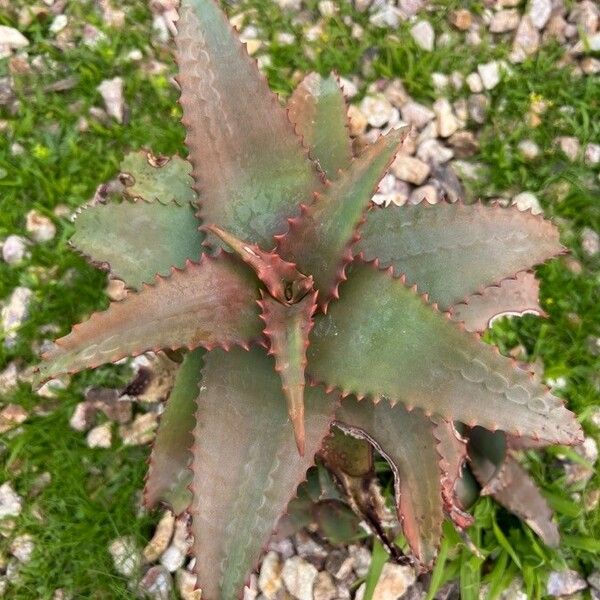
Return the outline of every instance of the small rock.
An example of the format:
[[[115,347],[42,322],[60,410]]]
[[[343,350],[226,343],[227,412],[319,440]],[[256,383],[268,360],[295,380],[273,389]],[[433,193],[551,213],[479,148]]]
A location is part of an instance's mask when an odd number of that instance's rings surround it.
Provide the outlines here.
[[[358,88],[356,84],[352,81],[348,79],[343,77],[339,77],[339,83],[343,93],[346,98],[351,98],[355,97],[358,93]]]
[[[451,12],[449,20],[451,24],[461,31],[465,31],[469,30],[473,22],[473,17],[469,10],[465,9],[459,9]]]
[[[110,448],[112,443],[112,431],[111,429],[112,425],[109,421],[105,423],[97,426],[90,430],[86,437],[88,447],[93,448]]]
[[[132,537],[126,536],[114,540],[109,546],[109,552],[112,557],[115,570],[122,575],[126,577],[131,577],[138,572],[141,564],[141,557],[136,545],[135,541]]]
[[[566,155],[569,160],[574,161],[578,158],[580,150],[580,144],[579,140],[575,137],[571,136],[561,136],[556,139],[556,143],[557,143],[561,151]]]
[[[380,600],[396,600],[402,596],[411,585],[415,582],[416,578],[415,574],[412,568],[408,566],[398,565],[387,562],[384,566],[377,584],[375,588],[373,598]]]
[[[562,571],[552,571],[548,577],[547,586],[547,593],[551,596],[557,597],[572,594],[576,592],[587,588],[587,583],[579,573],[573,570],[564,570]]]
[[[30,41],[20,32],[16,29],[11,27],[0,25],[0,56],[2,53],[2,49],[13,50],[20,49],[28,46]]]
[[[149,563],[155,562],[165,551],[169,545],[173,534],[175,522],[175,518],[172,511],[165,511],[158,524],[152,538],[143,550],[144,559]]]
[[[97,88],[101,95],[105,104],[107,113],[115,119],[119,123],[123,123],[124,115],[123,82],[122,77],[116,77],[109,80],[104,80]]]
[[[258,586],[260,590],[268,600],[275,600],[279,591],[283,584],[281,576],[282,566],[279,556],[276,552],[270,551],[265,556],[262,562],[260,573],[258,579]]]
[[[433,165],[431,174],[432,178],[435,182],[436,188],[442,188],[438,190],[445,198],[449,202],[453,203],[465,197],[465,191],[453,167],[458,162],[464,161],[454,161],[451,166],[448,164]]]
[[[15,517],[20,514],[22,507],[22,501],[20,497],[13,489],[9,482],[6,482],[0,486],[0,519],[4,519],[6,517]]]
[[[401,180],[418,185],[424,182],[430,171],[430,167],[424,162],[416,158],[402,154],[399,154],[391,165],[392,172]]]
[[[51,474],[48,472],[43,472],[35,478],[28,493],[29,497],[35,497],[41,493],[51,482],[52,478]]]
[[[27,411],[22,406],[15,404],[7,404],[0,412],[0,434],[3,434],[22,423],[27,419],[28,415]]]
[[[14,289],[7,303],[2,309],[1,314],[2,322],[2,326],[5,333],[4,345],[11,348],[16,343],[17,337],[17,331],[28,316],[29,306],[33,296],[33,292],[29,288],[19,286]]]
[[[19,562],[24,563],[29,562],[35,548],[32,536],[28,534],[22,534],[24,535],[17,536],[11,543],[9,548],[10,552]]]
[[[585,41],[581,40],[575,44],[571,50],[572,54],[581,54],[589,52],[596,52],[600,51],[600,32],[593,35],[586,37]]]
[[[62,31],[67,27],[68,23],[68,16],[64,14],[60,14],[55,17],[50,26],[49,30],[52,34],[56,34]]]
[[[501,10],[494,14],[490,22],[489,27],[490,32],[495,33],[504,33],[516,29],[519,24],[520,18],[519,10],[514,9],[510,9],[508,10]]]
[[[175,530],[171,544],[165,551],[160,558],[160,563],[171,572],[175,572],[183,566],[188,551],[191,545],[191,540],[188,535],[187,521],[184,516],[177,518],[175,525]]]
[[[298,600],[313,600],[313,588],[318,572],[314,566],[297,555],[285,561],[281,574],[284,583],[287,590]]]
[[[433,185],[427,184],[414,189],[409,198],[409,203],[413,205],[417,205],[424,201],[432,205],[438,203],[438,192],[437,188]]]
[[[455,155],[459,158],[466,158],[475,155],[479,149],[479,143],[473,132],[464,130],[466,131],[458,131],[451,136],[448,140],[448,142],[453,149]]]
[[[450,102],[445,98],[439,98],[433,105],[433,109],[437,119],[437,124],[439,135],[444,138],[450,136],[458,129],[459,125],[458,121],[452,109]]]
[[[597,509],[600,504],[600,489],[588,489],[584,491],[583,502],[585,511],[589,513],[597,510]]]
[[[590,586],[596,590],[600,591],[600,571],[596,570],[591,573],[587,578],[587,582],[588,582]]]
[[[574,23],[578,29],[589,35],[597,31],[600,19],[600,11],[598,4],[595,0],[584,0],[574,4],[569,14],[568,18],[569,22]]]
[[[354,105],[350,105],[348,109],[348,113],[349,131],[351,136],[359,136],[366,130],[368,123],[366,116],[362,113],[360,109]]]
[[[62,378],[55,378],[50,380],[40,387],[36,392],[38,396],[45,398],[56,398],[60,390],[66,389],[67,385],[67,380]]]
[[[371,553],[363,545],[353,544],[348,547],[348,552],[353,559],[354,571],[359,578],[364,577],[367,575],[371,562]]]
[[[516,63],[522,62],[529,56],[533,55],[538,51],[540,42],[540,36],[539,32],[532,23],[531,19],[528,15],[524,15],[519,24],[513,43],[512,52],[510,56],[511,62]]]
[[[334,16],[337,12],[337,8],[332,0],[320,0],[318,4],[318,9],[320,13],[323,17],[329,18]]]
[[[19,374],[16,363],[14,362],[9,363],[5,369],[0,374],[0,396],[6,394],[14,389],[18,385]]]
[[[305,531],[301,529],[294,537],[295,544],[298,555],[312,563],[317,564],[323,562],[328,555],[327,549],[316,541]]]
[[[479,124],[484,124],[486,119],[489,101],[485,94],[472,94],[468,99],[468,109],[470,118],[475,122]]]
[[[177,590],[180,595],[182,600],[201,600],[201,589],[195,589],[196,585],[196,576],[192,573],[183,569],[179,569],[176,573],[175,578]]]
[[[424,0],[399,0],[399,7],[403,13],[407,17],[411,17],[415,15],[424,8]]]
[[[129,446],[142,445],[148,443],[154,439],[156,429],[158,425],[158,419],[156,414],[151,412],[137,416],[131,424],[120,425],[119,430],[119,434],[125,446]]]
[[[386,99],[396,108],[401,108],[406,103],[410,101],[411,99],[400,79],[395,79],[386,87],[383,93]]]
[[[429,163],[435,163],[437,164],[446,162],[453,158],[454,152],[449,148],[448,148],[435,139],[430,139],[422,142],[419,146],[416,153],[417,157],[424,162]]]
[[[584,157],[585,163],[590,166],[594,166],[600,163],[600,145],[598,144],[588,143],[585,148]]]
[[[434,72],[431,76],[433,88],[438,92],[442,92],[449,86],[450,79],[447,75],[442,73]]]
[[[284,538],[280,539],[271,539],[267,547],[269,551],[275,551],[278,555],[284,559],[290,558],[292,556],[296,554],[293,542],[290,538]]]
[[[466,82],[471,92],[475,93],[479,93],[483,91],[484,87],[483,88],[483,83],[479,74],[475,72],[469,74],[466,78]]]
[[[360,105],[360,110],[366,118],[369,125],[378,128],[382,127],[391,120],[393,120],[396,110],[386,98],[382,94],[375,96],[366,96],[362,101]]]
[[[9,264],[15,264],[20,262],[24,258],[26,250],[26,243],[25,239],[17,235],[9,235],[2,246],[2,253],[4,261]]]
[[[82,432],[87,430],[94,424],[96,409],[90,402],[79,402],[76,406],[72,416],[69,421],[70,426],[75,430]]]
[[[34,210],[30,210],[26,216],[26,229],[32,239],[38,243],[50,241],[56,236],[56,227],[50,219]]]
[[[402,19],[402,14],[396,7],[391,4],[385,4],[380,8],[373,12],[369,18],[369,22],[376,27],[397,29]]]
[[[518,145],[518,149],[522,156],[527,160],[533,160],[538,157],[540,153],[540,149],[538,145],[532,140],[527,139],[521,141]]]
[[[337,588],[330,574],[326,572],[319,572],[314,583],[313,596],[313,600],[334,600],[338,597]]]
[[[111,279],[108,283],[105,291],[109,298],[113,301],[117,302],[122,300],[126,297],[127,293],[125,284],[122,280],[116,279]]]
[[[600,73],[600,60],[596,58],[592,57],[586,57],[580,62],[580,66],[584,74],[589,75],[595,75]]]
[[[155,565],[148,570],[138,585],[140,589],[145,595],[153,600],[170,600],[173,584],[171,575],[167,569],[160,565]]]
[[[353,559],[345,550],[335,549],[332,550],[327,558],[325,566],[327,572],[328,572],[337,580],[346,580],[351,575],[353,567]]]
[[[542,209],[536,196],[529,192],[523,192],[518,194],[512,198],[512,204],[516,206],[520,211],[530,211],[534,214],[542,214]]]
[[[552,11],[552,4],[551,0],[531,0],[527,12],[533,26],[540,30],[544,28],[550,18]]]
[[[500,81],[500,64],[496,61],[491,61],[491,62],[478,65],[477,69],[482,81],[484,88],[488,90],[492,89],[497,86]]]
[[[435,33],[431,24],[426,20],[420,20],[411,27],[410,31],[411,35],[419,47],[427,51],[431,51],[434,49],[435,39]]]
[[[582,230],[581,237],[582,240],[581,243],[584,253],[591,257],[596,256],[600,251],[600,238],[599,234],[595,231],[587,227]]]
[[[414,126],[418,129],[422,129],[426,125],[435,117],[435,113],[432,110],[420,103],[410,100],[403,105],[400,109],[402,120],[408,124]]]

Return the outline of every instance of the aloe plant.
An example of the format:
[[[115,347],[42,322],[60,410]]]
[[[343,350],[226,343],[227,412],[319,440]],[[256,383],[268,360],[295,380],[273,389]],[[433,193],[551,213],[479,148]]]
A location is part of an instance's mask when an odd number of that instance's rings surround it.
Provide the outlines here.
[[[345,102],[335,77],[307,76],[284,107],[272,92],[213,0],[182,0],[176,43],[188,160],[157,158],[138,151],[123,161],[124,200],[83,206],[75,223],[74,247],[128,285],[127,297],[76,326],[45,355],[37,376],[38,382],[150,351],[182,349],[185,353],[153,447],[144,494],[148,507],[166,501],[176,512],[191,511],[198,583],[206,599],[237,597],[274,528],[328,437],[333,424],[350,436],[367,441],[388,460],[395,475],[398,513],[415,562],[428,568],[435,558],[445,513],[461,527],[469,523],[454,493],[465,454],[465,443],[456,433],[453,422],[526,445],[579,443],[582,433],[573,414],[539,380],[480,340],[477,334],[497,312],[539,310],[533,266],[563,252],[556,227],[538,216],[496,206],[440,203],[377,210],[369,200],[401,145],[405,130],[393,130],[355,157],[346,125]],[[483,484],[505,481],[502,456],[489,470],[489,456],[473,441],[473,453],[484,458],[475,470]],[[329,466],[340,475],[349,465],[330,460]]]

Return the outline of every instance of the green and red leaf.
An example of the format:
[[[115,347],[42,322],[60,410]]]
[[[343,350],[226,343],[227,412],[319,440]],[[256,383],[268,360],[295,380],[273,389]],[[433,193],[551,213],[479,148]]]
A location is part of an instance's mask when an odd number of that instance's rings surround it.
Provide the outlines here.
[[[312,192],[321,186],[320,176],[295,133],[286,112],[233,31],[226,18],[213,0],[182,0],[176,38],[183,121],[187,131],[186,141],[196,189],[202,200],[199,214],[204,222],[213,223],[248,241],[270,250],[273,235],[285,231],[287,218],[296,214],[300,203],[310,198]],[[212,235],[209,243],[219,243]]]
[[[540,383],[472,334],[466,333],[399,280],[369,264],[355,264],[338,302],[332,304],[327,315],[320,315],[316,318],[308,353],[309,361],[308,372],[315,379],[348,394],[367,395],[422,408],[427,414],[435,414],[471,425],[479,424],[491,430],[501,429],[509,433],[537,438],[551,442],[571,444],[581,440],[581,430],[573,414]]]
[[[279,378],[274,369],[274,363],[264,350],[255,347],[249,353],[237,348],[227,352],[216,350],[206,356],[198,402],[193,451],[193,488],[195,492],[191,509],[192,515],[193,550],[197,560],[195,569],[203,597],[209,600],[237,597],[241,593],[245,578],[256,563],[277,521],[296,491],[329,429],[337,401],[336,395],[326,395],[321,388],[308,388],[305,395],[306,452],[304,457],[299,456],[289,429],[287,412]]]
[[[246,346],[252,341],[261,338],[257,301],[258,295],[257,284],[251,272],[240,262],[230,255],[222,254],[213,258],[203,255],[199,264],[188,262],[184,270],[174,269],[169,277],[158,276],[152,286],[145,284],[140,292],[129,294],[123,301],[112,303],[106,311],[92,315],[89,319],[74,327],[70,334],[56,341],[56,348],[44,355],[45,362],[38,367],[37,381],[40,382],[62,373],[71,373],[142,353],[149,350],[205,347],[209,349],[216,346],[229,347],[236,345]]]
[[[431,206],[426,203],[416,205],[371,209],[360,231],[361,239],[356,246],[356,252],[361,253],[366,260],[378,259],[381,268],[392,267],[396,276],[405,275],[410,284],[416,284],[421,291],[428,293],[430,299],[445,309],[520,271],[527,270],[565,251],[559,241],[559,232],[553,224],[539,216],[509,208],[476,204],[471,205],[442,203]]]

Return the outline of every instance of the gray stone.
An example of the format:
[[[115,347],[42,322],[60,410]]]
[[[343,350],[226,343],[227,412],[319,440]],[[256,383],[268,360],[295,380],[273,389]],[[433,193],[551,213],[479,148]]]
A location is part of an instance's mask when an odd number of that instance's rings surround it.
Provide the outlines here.
[[[60,14],[55,17],[50,25],[49,29],[50,33],[56,34],[62,31],[67,27],[68,23],[68,16],[64,14]]]
[[[17,338],[17,331],[27,317],[29,312],[29,306],[33,296],[33,292],[29,289],[25,287],[15,287],[7,303],[1,310],[2,326],[5,334],[4,345],[9,348],[15,345]]]
[[[472,93],[478,93],[482,92],[484,88],[482,80],[479,74],[475,72],[469,74],[466,78],[466,83]]]
[[[589,75],[595,75],[600,73],[600,60],[596,58],[592,57],[586,57],[580,61],[580,67],[584,74]]]
[[[52,240],[56,234],[56,227],[52,221],[52,220],[34,210],[30,210],[26,216],[26,229],[32,239],[36,242],[40,243]]]
[[[496,61],[493,61],[481,64],[477,66],[477,69],[482,81],[484,88],[488,90],[492,89],[497,86],[500,81],[500,64]]]
[[[513,9],[499,11],[493,15],[489,25],[490,32],[495,33],[504,33],[516,29],[520,20],[519,10]]]
[[[479,149],[479,143],[476,137],[472,131],[463,130],[465,131],[458,131],[451,136],[448,140],[448,142],[454,151],[454,154],[459,158],[466,158],[475,155]]]
[[[528,15],[524,15],[520,22],[516,32],[510,57],[511,62],[516,63],[522,62],[529,56],[533,55],[538,51],[540,43],[540,32],[533,26],[531,19]]]
[[[160,558],[160,563],[171,572],[175,572],[182,567],[185,561],[187,554],[192,542],[188,534],[187,522],[184,514],[176,520],[173,538],[170,546],[165,551]]]
[[[320,572],[315,579],[313,591],[313,600],[335,600],[338,596],[337,588],[331,575],[326,572]]]
[[[0,435],[5,433],[16,427],[25,421],[28,417],[27,411],[21,406],[17,404],[8,404],[0,410]]]
[[[16,235],[11,235],[7,237],[2,246],[2,255],[5,262],[9,264],[15,264],[20,262],[24,258],[26,250],[26,241],[23,237]]]
[[[15,517],[19,515],[22,509],[22,499],[14,490],[9,482],[6,482],[0,486],[0,519],[4,519],[6,517]]]
[[[600,238],[599,233],[587,227],[582,230],[581,237],[581,243],[584,253],[591,257],[597,256],[600,251]]]
[[[406,17],[411,17],[415,15],[424,8],[424,0],[399,0],[399,7]]]
[[[565,570],[561,571],[552,571],[549,576],[547,583],[547,593],[551,596],[557,597],[572,594],[576,592],[587,588],[587,584],[584,578],[577,572],[573,570]]]
[[[150,442],[154,439],[157,426],[158,426],[158,417],[156,413],[152,412],[148,412],[137,416],[131,424],[123,424],[119,426],[119,434],[125,446],[129,446],[142,445]]]
[[[577,160],[580,150],[580,143],[577,137],[571,136],[561,136],[556,139],[556,143],[562,152],[566,155],[569,160],[573,161]]]
[[[484,124],[486,120],[489,101],[486,95],[482,94],[472,94],[468,99],[468,104],[469,116],[475,123]]]
[[[591,587],[598,591],[600,591],[600,571],[596,570],[597,571],[593,571],[587,578],[587,581]]]
[[[522,192],[512,197],[512,204],[516,206],[520,211],[529,211],[535,214],[542,214],[542,209],[537,198],[533,193],[529,192]]]
[[[431,76],[433,86],[436,92],[443,92],[448,86],[450,82],[450,78],[445,74],[437,72],[433,72]]]
[[[430,139],[422,142],[419,146],[416,153],[417,157],[424,162],[429,163],[445,163],[454,157],[454,152],[449,148],[445,146],[435,139]]]
[[[180,568],[176,573],[175,578],[177,591],[179,592],[182,600],[201,600],[201,589],[196,589],[196,581],[197,579],[195,575],[189,571]]]
[[[297,600],[313,600],[313,588],[318,572],[314,566],[299,556],[295,556],[285,561],[281,575],[286,588]]]
[[[437,119],[437,124],[439,135],[445,138],[453,134],[459,128],[459,123],[450,103],[447,98],[438,98],[433,105],[433,109]]]
[[[369,18],[370,23],[377,27],[397,29],[403,17],[402,13],[394,6],[390,4],[385,4],[385,5],[373,12]]]
[[[585,41],[581,40],[574,45],[571,51],[574,54],[581,54],[589,52],[596,52],[600,51],[600,32],[592,35],[586,36]]]
[[[425,181],[430,171],[429,165],[418,159],[403,154],[399,154],[391,165],[391,170],[400,180],[419,185]]]
[[[529,16],[534,27],[541,31],[544,28],[550,18],[552,11],[552,4],[551,0],[530,0],[530,1],[527,13]]]
[[[413,569],[408,566],[398,565],[387,562],[384,566],[377,584],[375,588],[373,598],[380,600],[396,600],[402,596],[415,581],[416,577]]]
[[[443,165],[434,165],[432,169],[432,178],[440,189],[441,194],[445,197],[446,200],[452,203],[465,198],[465,191],[463,186],[458,178],[452,165],[456,165],[456,160],[455,163]]]
[[[435,39],[435,33],[431,24],[426,20],[420,20],[413,25],[410,30],[411,35],[419,47],[427,51],[431,51],[434,49]]]
[[[600,163],[600,144],[590,143],[586,145],[584,155],[584,160],[587,165],[594,166]]]
[[[141,556],[133,537],[125,536],[114,540],[109,546],[109,552],[112,557],[115,570],[122,575],[126,577],[131,577],[138,572],[141,565]]]
[[[86,441],[89,448],[110,448],[112,444],[112,422],[107,422],[91,429],[86,436]]]
[[[600,19],[600,9],[597,2],[594,0],[584,0],[580,2],[574,3],[568,17],[569,22],[574,23],[578,29],[589,35],[597,31]]]
[[[527,160],[533,160],[538,157],[540,153],[540,149],[538,145],[532,140],[527,139],[521,141],[518,145],[518,149],[522,156]]]
[[[435,113],[430,109],[424,105],[409,99],[400,109],[402,119],[407,123],[414,126],[418,129],[421,129],[434,119]]]
[[[104,80],[97,88],[103,99],[107,113],[119,123],[123,123],[124,117],[123,79],[120,77],[116,77],[109,80]]]
[[[154,600],[170,600],[171,594],[173,587],[173,581],[171,575],[167,569],[160,565],[155,565],[146,572],[139,585],[140,590],[148,597]]]
[[[166,550],[172,538],[175,524],[175,517],[171,511],[167,510],[163,514],[156,528],[152,538],[145,547],[143,551],[143,555],[146,562],[151,563],[156,561]]]
[[[354,571],[359,578],[367,576],[371,561],[371,553],[364,546],[356,544],[357,545],[350,545],[348,548],[349,553],[352,557],[354,561]]]
[[[346,550],[338,549],[334,549],[329,554],[326,560],[325,567],[327,571],[337,580],[344,580],[351,575],[353,568],[353,559]]]
[[[425,202],[432,205],[438,203],[438,192],[437,188],[433,185],[427,184],[414,189],[410,196],[409,201],[410,204],[415,205]]]
[[[382,127],[394,118],[396,110],[382,93],[376,96],[367,96],[361,101],[360,110],[366,118],[369,125],[377,128]]]
[[[19,374],[16,362],[14,361],[9,363],[5,369],[0,373],[0,395],[4,395],[13,390],[17,386],[19,379]]]
[[[258,586],[260,590],[268,600],[275,600],[279,591],[283,584],[281,576],[282,566],[279,556],[276,552],[270,551],[265,556],[262,563],[258,580]]]
[[[35,547],[33,537],[27,533],[16,537],[11,543],[9,549],[11,554],[21,563],[26,563],[30,561]]]
[[[29,46],[29,40],[20,32],[16,29],[8,26],[0,25],[0,56],[3,56],[3,50],[9,51],[23,48]]]

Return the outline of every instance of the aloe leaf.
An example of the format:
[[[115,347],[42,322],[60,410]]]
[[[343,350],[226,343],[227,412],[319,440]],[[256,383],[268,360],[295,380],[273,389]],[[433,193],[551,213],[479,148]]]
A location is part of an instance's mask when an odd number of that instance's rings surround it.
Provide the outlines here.
[[[542,539],[548,546],[557,546],[559,542],[559,531],[552,519],[553,513],[546,500],[528,473],[511,454],[504,435],[500,432],[492,433],[480,427],[471,429],[469,437],[469,457],[473,473],[478,482],[483,487],[481,494],[489,494],[501,505],[524,520]]]
[[[407,405],[420,407],[428,413],[472,425],[479,424],[491,430],[501,429],[509,433],[528,436],[558,443],[573,444],[581,439],[581,430],[573,414],[564,407],[562,402],[537,381],[475,336],[465,332],[398,280],[368,264],[355,264],[339,301],[332,304],[329,313],[316,318],[308,353],[308,373],[316,379],[347,394],[386,396],[391,402],[402,401]]]
[[[307,295],[297,303],[287,306],[264,294],[258,305],[262,308],[261,317],[265,323],[264,333],[270,341],[270,348],[269,353],[275,357],[275,369],[281,377],[282,389],[287,402],[288,412],[294,430],[294,434],[298,450],[302,456],[305,450],[304,408],[305,370],[307,362],[306,355],[309,333],[313,325],[313,315],[316,309],[316,292]]]
[[[123,301],[112,303],[108,309],[75,326],[70,334],[56,341],[56,347],[44,356],[46,362],[38,367],[37,381],[42,381],[62,373],[72,373],[150,350],[204,347],[244,345],[260,337],[257,300],[258,290],[253,274],[240,262],[229,255],[222,254],[216,257],[202,256],[200,263],[188,263],[184,270],[174,269],[169,277],[158,276],[152,286],[145,285],[140,292],[129,294]]]
[[[422,203],[415,206],[392,207],[384,209],[374,208],[367,213],[367,219],[360,231],[361,237],[354,250],[362,252],[366,260],[378,259],[382,268],[392,266],[396,275],[405,274],[408,281],[418,285],[420,292],[427,292],[431,300],[445,309],[469,296],[520,271],[526,270],[564,251],[559,241],[559,232],[552,223],[540,217],[511,208],[495,206],[452,204],[443,203],[432,206]]]
[[[518,316],[528,313],[539,315],[543,312],[539,305],[539,283],[532,272],[523,271],[513,277],[502,280],[496,285],[487,287],[480,292],[468,297],[465,301],[455,305],[451,309],[451,313],[456,320],[463,322],[468,331],[483,331],[491,325],[495,319],[505,316]]]
[[[311,206],[303,206],[301,216],[289,220],[289,229],[287,233],[277,238],[279,252],[283,258],[296,264],[300,271],[313,276],[316,288],[320,292],[319,305],[325,307],[330,299],[337,296],[338,285],[345,277],[345,267],[352,258],[351,247],[358,237],[357,228],[377,186],[395,155],[407,132],[405,128],[392,131],[367,148],[358,158],[354,159],[348,170],[340,174],[337,180],[329,184],[322,195],[318,194]]]
[[[157,434],[153,444],[144,491],[144,500],[146,507],[153,508],[161,500],[170,505],[175,514],[183,512],[190,504],[192,496],[187,487],[191,481],[191,471],[189,467],[193,437],[194,418],[196,410],[196,401],[199,391],[200,377],[205,349],[199,348],[186,355],[177,373],[174,386],[170,394],[161,418]]]
[[[337,179],[338,171],[347,169],[352,159],[351,142],[347,125],[347,108],[343,93],[335,76],[322,77],[317,73],[310,73],[301,82],[294,91],[288,102],[288,116],[296,128],[296,132],[302,136],[304,143],[309,149],[310,154],[330,180]]]
[[[125,201],[119,204],[113,203],[82,208],[75,222],[75,233],[69,243],[96,263],[108,263],[112,274],[125,282],[128,287],[139,290],[143,283],[151,283],[157,274],[167,275],[172,267],[183,268],[187,260],[199,260],[203,235],[199,231],[193,208],[190,204],[169,204]]]
[[[320,177],[295,133],[285,111],[237,37],[214,0],[182,0],[176,38],[183,122],[187,130],[186,143],[197,189],[202,197],[200,215],[204,222],[218,225],[240,237],[268,249],[272,248],[272,236],[286,230],[286,218],[296,212],[300,203],[321,185]],[[210,243],[221,243],[211,235]]]
[[[336,427],[324,441],[320,452],[320,456],[329,470],[339,477],[343,475],[358,478],[368,477],[374,474],[373,461],[373,448],[367,440],[348,435]]]
[[[210,599],[239,597],[246,576],[256,563],[278,517],[282,514],[313,461],[314,457],[329,429],[337,399],[334,395],[326,395],[321,388],[308,388],[305,395],[306,452],[304,457],[299,456],[287,426],[288,418],[280,381],[274,370],[274,363],[261,348],[253,348],[249,353],[237,348],[229,352],[214,350],[205,357],[194,435],[192,526],[194,555],[198,557],[195,570],[204,597]]]
[[[140,151],[127,154],[121,163],[120,168],[125,187],[125,194],[134,199],[142,199],[148,202],[157,201],[164,204],[170,204],[174,203],[182,206],[194,204],[197,198],[192,186],[193,182],[190,163],[178,156],[168,157],[156,157],[144,151]]]
[[[388,461],[394,473],[396,505],[405,536],[414,554],[421,563],[428,566],[433,562],[440,540],[443,517],[439,462],[439,456],[436,451],[433,424],[419,409],[409,412],[400,404],[393,406],[384,401],[374,404],[369,401],[358,401],[353,396],[344,399],[336,414],[336,425],[349,434],[368,440]]]

